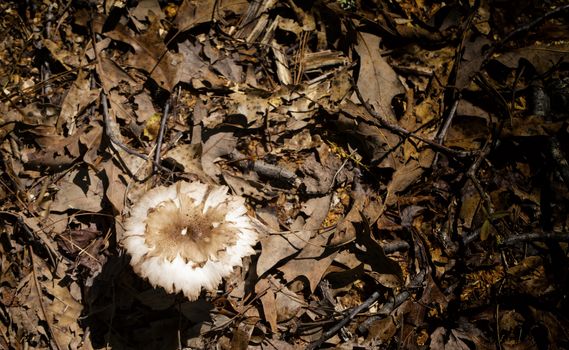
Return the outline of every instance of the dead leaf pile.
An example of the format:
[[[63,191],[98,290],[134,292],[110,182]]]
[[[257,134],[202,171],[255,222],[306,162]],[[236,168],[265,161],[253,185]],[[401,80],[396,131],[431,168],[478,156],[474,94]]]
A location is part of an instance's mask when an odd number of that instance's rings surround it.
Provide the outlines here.
[[[569,123],[569,6],[562,1],[534,2],[451,1],[436,3],[417,1],[283,1],[43,1],[0,2],[0,100],[0,349],[135,349],[314,349],[318,348],[445,349],[563,349],[569,347],[568,291],[569,265]],[[252,257],[215,291],[193,302],[152,287],[134,274],[118,244],[129,209],[149,188],[182,180],[222,184],[247,200],[250,214],[267,227]]]

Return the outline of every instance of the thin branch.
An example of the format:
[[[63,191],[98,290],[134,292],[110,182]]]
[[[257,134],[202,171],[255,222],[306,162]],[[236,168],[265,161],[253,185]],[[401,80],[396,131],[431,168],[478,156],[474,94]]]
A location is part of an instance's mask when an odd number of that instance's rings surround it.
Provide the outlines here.
[[[546,13],[542,16],[529,23],[514,30],[508,34],[498,43],[497,48],[502,47],[505,43],[509,41],[515,36],[524,32],[528,31],[532,28],[538,25],[547,19],[554,17],[560,13],[569,10],[569,5],[565,5],[557,8]]]
[[[46,310],[43,303],[42,298],[43,294],[39,285],[39,282],[36,271],[36,266],[33,249],[29,245],[29,252],[31,260],[32,268],[32,273],[35,287],[38,297],[38,301],[40,305],[41,310],[47,324],[49,332],[51,333],[56,349],[62,350],[63,348],[59,343],[53,329],[53,323]]]
[[[310,344],[306,349],[313,350],[320,346],[327,340],[333,336],[343,327],[347,324],[358,314],[365,309],[369,308],[373,303],[377,301],[382,294],[378,291],[375,291],[367,300],[358,306],[352,309],[347,316],[334,326],[323,334],[318,340]]]
[[[261,175],[271,179],[276,180],[294,186],[300,185],[300,181],[295,173],[277,165],[272,164],[259,160],[249,160],[245,155],[234,149],[229,155],[232,161],[235,161],[237,166],[238,166],[244,170],[252,170]]]
[[[485,202],[487,211],[490,217],[493,213],[493,209],[492,202],[490,197],[483,188],[480,183],[476,174],[483,160],[488,156],[492,149],[490,140],[488,140],[481,151],[477,158],[471,166],[467,172],[467,175]]]
[[[509,33],[499,42],[484,54],[483,67],[496,51],[504,46],[510,40],[517,35],[528,31],[534,27],[540,24],[547,19],[551,18],[556,16],[562,12],[569,10],[569,5],[564,5],[548,12],[529,23],[518,28],[517,28]]]
[[[460,100],[459,96],[455,101],[443,125],[439,130],[435,138],[435,141],[440,144],[442,144],[451,125],[457,110],[458,104]]]
[[[168,100],[167,100],[164,108],[164,112],[161,121],[158,138],[157,141],[154,162],[154,167],[156,171],[157,165],[160,165],[161,148],[162,144],[167,121],[169,116],[170,101]]]
[[[569,233],[530,233],[526,234],[520,234],[513,236],[509,237],[503,241],[500,245],[506,246],[524,242],[542,241],[543,242],[569,242]]]
[[[363,97],[357,85],[352,78],[352,84],[358,98],[364,107],[372,116],[376,118],[377,122],[374,120],[365,120],[368,122],[378,127],[382,127],[405,137],[411,137],[427,144],[433,148],[441,152],[446,153],[459,158],[465,158],[470,157],[476,154],[476,152],[465,151],[461,151],[449,148],[441,144],[418,135],[396,124],[390,122],[373,110],[371,106]]]
[[[566,186],[569,188],[569,165],[560,147],[559,142],[556,137],[550,137],[548,144],[548,148],[551,158],[553,159]]]
[[[377,313],[377,315],[370,317],[363,322],[358,326],[358,332],[365,333],[371,325],[373,323],[378,320],[385,318],[387,316],[394,310],[410,297],[410,291],[404,290],[398,294],[394,297],[390,297],[388,300],[381,308]]]
[[[320,339],[310,344],[306,349],[314,350],[323,344],[326,340],[330,338],[355,317],[359,313],[363,310],[370,307],[381,295],[380,291],[376,291],[363,303],[355,308],[343,319],[329,330],[322,335]],[[366,331],[370,324],[374,321],[388,315],[392,312],[411,296],[409,290],[405,290],[394,297],[390,297],[384,304],[376,316],[370,318],[362,323],[357,329],[361,331]],[[425,277],[426,271],[422,270],[417,274],[409,284],[411,287],[416,286],[421,284]]]
[[[136,156],[148,162],[149,158],[147,155],[135,151],[131,149],[121,142],[114,134],[111,127],[111,123],[109,115],[108,106],[107,95],[103,92],[101,94],[101,101],[103,108],[103,114],[105,127],[105,131],[106,135],[110,140],[114,144],[129,154]]]
[[[133,155],[142,159],[146,161],[151,161],[154,165],[157,168],[164,171],[172,172],[172,170],[166,168],[152,160],[146,155],[133,150],[128,147],[119,140],[114,134],[111,127],[111,123],[109,115],[107,97],[105,92],[101,92],[101,103],[103,107],[103,116],[105,127],[105,133],[111,142],[113,144],[117,146],[129,154]]]

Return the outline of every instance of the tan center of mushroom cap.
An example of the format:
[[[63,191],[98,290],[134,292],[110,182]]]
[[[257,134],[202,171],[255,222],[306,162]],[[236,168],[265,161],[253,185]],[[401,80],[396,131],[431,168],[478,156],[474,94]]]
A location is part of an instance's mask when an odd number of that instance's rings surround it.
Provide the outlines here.
[[[225,252],[227,246],[235,244],[238,234],[237,229],[225,222],[224,210],[220,208],[211,208],[203,214],[203,203],[197,206],[191,197],[182,194],[176,201],[170,200],[163,202],[160,206],[149,213],[146,222],[146,233],[145,237],[146,243],[151,249],[148,255],[164,257],[171,262],[178,254],[187,262],[191,261],[199,265],[204,264],[208,259],[219,260]]]

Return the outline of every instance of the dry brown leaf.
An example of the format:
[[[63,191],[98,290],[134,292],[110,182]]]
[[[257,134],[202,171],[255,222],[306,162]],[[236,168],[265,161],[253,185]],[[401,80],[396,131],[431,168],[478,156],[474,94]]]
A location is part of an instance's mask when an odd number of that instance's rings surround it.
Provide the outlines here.
[[[157,0],[140,0],[138,4],[133,10],[129,11],[130,15],[134,17],[139,21],[144,21],[153,17],[156,17],[161,20],[165,18],[165,16]]]
[[[485,52],[489,47],[490,42],[485,36],[476,36],[475,38],[471,38],[466,42],[462,56],[462,60],[458,64],[456,82],[456,88],[460,90],[468,87],[474,75],[480,72],[485,56]]]
[[[177,15],[174,23],[180,32],[192,29],[195,26],[213,20],[215,17],[215,11],[216,1],[212,0],[199,1],[191,0],[184,0],[177,12]],[[226,1],[220,1],[220,3],[224,3]]]
[[[176,81],[185,82],[192,85],[195,88],[202,88],[206,83],[208,87],[219,88],[227,88],[229,84],[228,81],[218,76],[218,75],[211,71],[209,63],[204,61],[200,55],[202,49],[202,45],[199,42],[193,43],[188,40],[178,44],[179,53],[176,57]]]
[[[52,319],[52,330],[53,334],[57,339],[57,344],[64,344],[72,348],[77,348],[83,341],[83,331],[78,322],[80,316],[83,308],[81,304],[71,296],[69,289],[61,286],[61,280],[57,279],[49,283],[45,283],[46,290],[53,298],[51,302],[47,304],[46,311]],[[45,297],[44,302],[50,299],[46,298]]]
[[[290,226],[291,232],[276,234],[278,233],[273,233],[260,239],[262,250],[257,265],[257,275],[262,276],[270,269],[280,261],[300,251],[306,244],[312,235],[312,231],[302,230],[303,223],[301,218],[297,218],[297,220]]]
[[[40,335],[42,335],[48,338],[47,330],[45,328],[45,323],[40,321],[45,321],[45,317],[41,311],[40,298],[42,297],[38,295],[32,271],[29,274],[22,278],[16,290],[16,294],[12,306],[8,307],[9,312],[12,320],[20,329],[30,331],[34,330]],[[39,341],[39,336],[31,333],[30,336]]]
[[[134,101],[137,106],[135,113],[137,117],[136,119],[139,124],[143,124],[153,116],[158,114],[157,113],[152,102],[152,100],[147,91],[144,91],[134,97]]]
[[[286,280],[291,282],[299,277],[305,278],[308,282],[311,291],[314,291],[320,280],[335,256],[336,252],[323,256],[333,231],[331,230],[326,232],[318,234],[313,238],[304,242],[303,247],[299,254],[279,269],[283,273]],[[303,211],[309,216],[303,229],[312,231],[319,230],[328,212],[330,204],[331,196],[329,195],[308,200],[303,206]]]
[[[538,44],[509,51],[497,57],[496,60],[503,64],[509,68],[514,69],[518,68],[520,64],[520,59],[524,59],[531,63],[536,70],[538,75],[544,74],[548,71],[555,65],[559,64],[561,61],[565,62],[569,62],[569,43],[560,40],[559,42],[548,45]]]
[[[184,172],[194,174],[204,181],[206,182],[207,176],[203,170],[201,157],[202,157],[202,144],[178,144],[164,155],[164,160],[171,160],[181,167]]]
[[[553,135],[559,132],[564,123],[560,122],[552,122],[544,120],[542,117],[532,115],[525,118],[512,118],[511,123],[507,123],[503,131],[503,136],[508,137],[520,137],[543,136]]]
[[[460,320],[458,328],[450,329],[446,329],[442,327],[435,329],[431,336],[431,341],[429,349],[436,350],[446,350],[450,349],[465,350],[470,350],[471,348],[470,344],[474,344],[476,349],[487,350],[495,349],[495,345],[487,339],[482,331],[471,324]]]
[[[370,276],[374,278],[378,283],[388,288],[400,288],[403,284],[403,275],[400,265],[385,255],[383,248],[371,237],[370,224],[367,218],[364,222],[364,227],[360,235],[358,235],[358,241],[365,249],[365,254],[360,255],[363,262],[371,267]]]
[[[275,306],[277,317],[277,322],[286,322],[298,316],[302,309],[306,304],[303,298],[297,294],[293,292],[287,287],[283,285],[274,279],[271,279],[272,284],[276,296],[275,301]]]
[[[178,74],[180,59],[179,55],[170,52],[167,48],[162,39],[158,34],[159,24],[159,20],[154,20],[144,35],[137,35],[125,26],[119,23],[113,30],[103,34],[115,40],[126,43],[134,49],[135,53],[128,56],[127,63],[131,66],[142,70],[150,74],[150,77],[160,86],[168,91],[172,91],[172,89],[178,82]]]
[[[49,39],[43,39],[42,43],[50,52],[53,57],[69,70],[86,64],[87,63],[84,56],[80,56],[63,48],[61,44],[56,43],[56,42]]]
[[[236,148],[237,140],[233,134],[228,132],[219,132],[209,137],[205,142],[203,146],[203,150],[201,160],[202,166],[204,171],[210,178],[215,179],[221,174],[221,171],[216,163],[220,158],[229,154]]]
[[[227,56],[220,58],[216,60],[212,60],[213,64],[212,65],[213,69],[227,79],[227,81],[231,82],[235,85],[244,83],[245,76],[242,67],[237,63],[239,59],[238,55],[234,52],[231,56]]]
[[[102,163],[104,171],[102,175],[106,177],[106,186],[105,195],[116,211],[116,212],[120,213],[124,210],[126,190],[128,188],[122,178],[124,175],[123,171],[115,165],[115,164],[112,160]]]
[[[55,196],[54,200],[51,205],[51,210],[56,211],[63,212],[70,209],[81,210],[89,212],[99,212],[102,208],[101,203],[104,192],[102,181],[94,172],[91,168],[83,167],[70,172],[57,183],[58,191]]]
[[[268,99],[252,94],[248,94],[241,92],[237,92],[230,95],[230,103],[227,112],[230,115],[235,114],[244,116],[247,120],[247,127],[254,128],[261,127],[265,122],[269,111],[273,109]]]
[[[460,211],[459,216],[462,221],[463,226],[468,229],[472,228],[472,225],[475,214],[477,213],[480,207],[481,203],[481,197],[479,193],[476,189],[471,181],[468,181],[462,189],[462,203]]]
[[[263,278],[258,281],[255,286],[255,290],[256,294],[260,296],[261,301],[263,310],[263,314],[265,321],[269,323],[272,332],[278,332],[277,315],[275,293],[272,287],[273,285],[270,281],[271,277],[266,277],[268,278]]]
[[[113,61],[102,54],[99,54],[99,58],[97,62],[96,69],[98,77],[100,77],[103,89],[107,94],[113,89],[119,85],[119,83],[124,82],[132,86],[137,84],[137,81],[126,72]]]
[[[68,135],[73,135],[76,130],[76,117],[83,112],[85,108],[94,102],[98,97],[100,93],[100,89],[91,89],[89,80],[86,77],[86,71],[79,71],[77,78],[69,89],[63,102],[57,124],[57,130],[61,131],[61,127],[65,124],[68,130]]]
[[[313,293],[336,255],[337,251],[325,254],[326,248],[333,231],[329,231],[320,234],[309,241],[298,255],[283,266],[279,268],[287,281],[293,281],[299,278],[307,281],[311,292]]]
[[[370,343],[383,344],[388,343],[397,332],[397,326],[394,321],[392,317],[388,317],[375,321],[369,327],[367,336],[366,341]]]
[[[323,163],[318,162],[314,153],[312,153],[305,161],[299,169],[306,175],[302,179],[302,183],[306,188],[306,192],[312,195],[317,194],[321,195],[329,192],[333,185],[334,177],[341,165],[341,160],[334,156],[330,156],[321,162]]]
[[[242,350],[247,350],[250,339],[254,329],[254,321],[252,325],[247,320],[239,323],[237,327],[234,328],[233,332],[233,336],[231,340],[231,349]]]
[[[358,42],[355,49],[360,57],[361,66],[357,82],[358,87],[364,99],[380,114],[385,118],[394,121],[395,117],[392,107],[392,99],[396,95],[405,93],[403,87],[398,78],[396,73],[381,55],[380,46],[380,37],[369,33],[360,32],[358,36]]]
[[[362,155],[366,155],[372,163],[376,163],[381,160],[377,166],[383,168],[399,168],[401,160],[400,157],[401,150],[396,148],[400,141],[398,136],[388,131],[361,121],[359,120],[368,120],[369,115],[363,106],[359,106],[348,100],[344,100],[340,106],[340,114],[336,123],[338,129],[355,140],[358,150]]]
[[[98,155],[98,150],[100,146],[102,139],[103,129],[100,125],[96,124],[92,124],[85,132],[80,134],[79,138],[79,142],[86,148],[86,152],[83,156],[83,160],[88,164],[92,166],[95,166]]]
[[[244,177],[234,176],[223,171],[223,177],[228,186],[232,189],[233,193],[260,201],[265,200],[269,200],[277,196],[279,194],[274,191],[270,185],[266,184],[262,184],[261,182],[243,178]]]
[[[396,194],[401,192],[408,188],[412,184],[416,182],[422,175],[424,171],[419,162],[415,160],[409,160],[406,164],[395,171],[389,184],[387,188],[387,193],[385,201],[385,205],[390,205],[394,204],[397,200]]]

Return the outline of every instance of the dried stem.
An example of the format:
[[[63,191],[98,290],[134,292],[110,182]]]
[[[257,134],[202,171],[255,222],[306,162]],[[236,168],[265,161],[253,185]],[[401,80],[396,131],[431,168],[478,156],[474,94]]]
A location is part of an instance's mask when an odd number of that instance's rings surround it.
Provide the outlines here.
[[[513,236],[509,237],[500,244],[504,246],[513,245],[517,243],[524,242],[540,241],[547,242],[569,242],[569,233],[548,233],[545,232],[541,233],[536,233],[520,234]]]
[[[252,170],[262,176],[288,184],[292,186],[297,186],[300,184],[298,178],[295,173],[282,167],[259,160],[249,160],[245,155],[234,149],[229,155],[232,161],[236,162],[237,166],[245,170]]]
[[[373,303],[377,301],[382,294],[379,291],[375,291],[366,301],[351,310],[348,315],[330,329],[323,334],[320,339],[310,344],[306,349],[313,350],[321,346],[325,341],[333,336],[343,327],[347,324],[358,314],[365,309],[369,308]]]
[[[48,327],[48,329],[52,336],[53,341],[55,344],[57,350],[64,349],[59,343],[53,329],[54,328],[51,319],[46,311],[45,307],[42,300],[42,294],[41,289],[39,285],[39,281],[37,277],[36,269],[36,265],[33,250],[31,246],[29,246],[29,252],[31,260],[32,268],[32,272],[35,288],[38,296],[38,300],[43,315]]]
[[[551,157],[554,161],[562,178],[565,184],[569,189],[569,165],[560,147],[560,145],[556,137],[551,137],[549,140],[548,149]]]
[[[101,91],[101,103],[103,107],[103,115],[105,127],[105,133],[111,142],[113,144],[117,146],[129,154],[133,155],[147,161],[151,160],[155,167],[161,170],[172,172],[172,170],[164,167],[160,164],[152,160],[146,155],[133,150],[128,147],[124,144],[114,135],[111,127],[111,123],[109,115],[107,97],[105,93]]]
[[[400,126],[390,122],[373,110],[371,106],[363,97],[354,81],[352,79],[352,84],[358,98],[364,107],[372,116],[376,118],[377,122],[373,120],[365,120],[368,122],[378,127],[382,127],[405,137],[411,137],[427,144],[437,150],[459,158],[464,158],[473,156],[477,152],[461,151],[449,148],[441,144],[418,135]]]
[[[154,162],[154,167],[156,171],[157,165],[160,165],[161,148],[163,140],[167,120],[169,116],[170,101],[168,100],[167,100],[164,108],[164,112],[161,121],[158,138],[157,139],[155,155]]]

